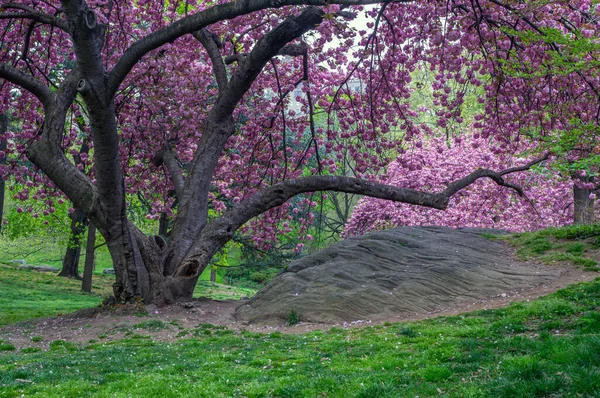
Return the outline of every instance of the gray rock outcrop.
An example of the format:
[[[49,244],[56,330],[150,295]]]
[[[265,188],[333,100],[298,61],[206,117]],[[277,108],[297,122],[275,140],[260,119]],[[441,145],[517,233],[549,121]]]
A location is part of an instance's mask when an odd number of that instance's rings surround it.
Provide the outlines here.
[[[61,268],[53,266],[44,264],[39,264],[41,265],[22,265],[17,268],[19,269],[34,270],[40,272],[59,272]]]
[[[470,229],[457,230],[444,227],[403,227],[346,239],[318,252],[293,262],[253,297],[237,308],[235,316],[238,320],[264,324],[284,324],[292,309],[306,322],[337,323],[365,320],[380,320],[435,312],[461,305],[466,305],[488,298],[509,295],[548,281],[556,277],[559,271],[549,267],[516,261],[506,243],[481,236],[481,232],[494,233],[499,231]]]

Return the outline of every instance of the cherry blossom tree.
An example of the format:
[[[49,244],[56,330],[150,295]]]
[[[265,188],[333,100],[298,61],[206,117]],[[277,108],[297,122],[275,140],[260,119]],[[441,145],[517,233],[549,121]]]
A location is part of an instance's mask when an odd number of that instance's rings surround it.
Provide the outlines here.
[[[106,240],[116,271],[115,298],[126,301],[139,297],[159,305],[190,298],[198,277],[215,253],[240,229],[266,248],[279,231],[289,230],[288,221],[315,203],[311,196],[293,200],[298,194],[330,190],[357,194],[444,210],[451,197],[484,177],[510,189],[521,189],[503,177],[538,164],[544,156],[505,170],[477,169],[429,192],[374,182],[374,177],[408,141],[422,140],[428,130],[420,117],[433,112],[439,128],[461,130],[465,87],[481,87],[482,110],[475,126],[481,136],[499,143],[499,151],[510,151],[514,142],[527,138],[539,144],[538,156],[578,123],[595,124],[598,112],[596,60],[597,14],[592,1],[536,2],[485,0],[462,1],[286,0],[156,2],[117,0],[24,0],[0,4],[2,39],[0,67],[2,110],[20,123],[19,130],[6,133],[8,158],[2,174],[10,174],[26,187],[15,196],[46,201],[50,213],[54,198],[64,194],[93,223]],[[168,239],[144,234],[128,211],[128,195],[140,195],[152,209],[147,217],[158,219],[163,212],[173,219]],[[413,109],[411,75],[424,67],[435,73],[433,109]],[[365,28],[354,28],[349,21],[359,14],[370,19]],[[351,159],[352,177],[339,173],[343,159]],[[552,70],[559,62],[573,66],[568,70]],[[89,156],[78,149],[89,140]],[[22,164],[25,156],[35,167]],[[592,143],[585,151],[596,153]],[[301,221],[310,222],[310,212]],[[360,82],[358,91],[350,83]]]
[[[547,167],[511,175],[507,180],[525,190],[522,196],[516,191],[481,179],[451,198],[447,209],[442,211],[371,198],[363,198],[356,205],[344,231],[345,236],[363,234],[369,231],[408,225],[442,225],[457,228],[470,227],[491,228],[520,232],[570,224],[573,220],[572,180],[561,176],[559,172]],[[459,178],[482,166],[503,169],[520,166],[527,161],[510,154],[496,154],[487,139],[466,134],[449,144],[444,137],[433,137],[424,145],[420,145],[404,152],[387,169],[386,175],[380,178],[382,183],[422,190],[439,190],[444,188],[448,181]],[[445,170],[443,175],[438,170]]]

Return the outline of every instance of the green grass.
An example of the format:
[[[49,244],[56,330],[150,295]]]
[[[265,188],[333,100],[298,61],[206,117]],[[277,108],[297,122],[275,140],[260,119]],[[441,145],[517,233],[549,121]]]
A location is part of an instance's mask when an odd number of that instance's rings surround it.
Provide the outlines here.
[[[48,351],[26,350],[0,352],[0,397],[28,396],[163,397],[416,397],[444,396],[449,397],[598,397],[600,389],[600,278],[593,282],[573,286],[541,299],[504,308],[410,323],[390,324],[354,329],[335,328],[298,335],[233,332],[220,327],[204,324],[174,343],[160,343],[149,337],[134,335],[119,341],[99,342],[79,346],[60,340],[52,341]],[[142,323],[137,327],[160,328],[166,325]]]
[[[252,289],[226,285],[218,283],[211,282],[204,280],[199,280],[194,291],[194,297],[198,298],[201,297],[208,297],[217,300],[237,300],[243,297],[252,297],[256,292],[256,290]]]
[[[92,294],[86,294],[81,291],[81,281],[70,280],[66,278],[60,278],[52,274],[26,270],[20,270],[13,266],[4,265],[0,264],[0,326],[28,319],[47,316],[54,316],[75,311],[82,308],[98,306],[101,302],[102,296],[110,293],[113,280],[107,276],[94,276]]]
[[[598,262],[600,258],[600,223],[591,225],[575,225],[559,228],[550,228],[534,232],[520,233],[501,237],[517,247],[517,253],[524,259],[537,259],[546,263],[565,262],[570,262],[587,270],[598,271]]]
[[[101,339],[78,345],[62,340],[49,341],[49,348],[41,352],[37,346],[18,350],[11,344],[0,340],[0,397],[40,396],[49,397],[174,397],[455,397],[600,397],[600,282],[600,277],[592,282],[574,285],[538,300],[513,304],[505,308],[408,323],[387,324],[351,329],[335,328],[298,335],[289,335],[276,331],[269,334],[230,331],[221,326],[202,324],[191,330],[181,330],[177,342],[166,343],[133,333],[135,329],[157,331],[177,324],[141,320],[124,339],[111,341]],[[25,310],[30,299],[18,304],[21,297],[49,298],[35,303],[45,311],[74,299],[81,294],[62,286],[69,281],[49,275],[0,266],[0,307],[3,313],[10,300]],[[538,258],[552,255],[565,261],[593,260],[597,236],[594,227],[516,235],[510,242],[521,246],[522,255]],[[203,281],[196,294],[201,294],[203,289],[213,289],[210,294],[231,296],[232,288]]]
[[[94,275],[93,281],[92,294],[86,294],[81,291],[81,281],[72,280],[58,277],[51,273],[45,273],[29,270],[19,270],[17,266],[0,264],[0,327],[9,324],[33,318],[66,314],[80,309],[98,306],[104,298],[112,293],[112,285],[114,281],[114,276],[106,275]],[[235,287],[204,281],[199,281],[194,294],[195,297],[207,297],[220,300],[233,299],[239,299],[245,296],[249,297],[255,294],[254,290]]]
[[[13,261],[18,260],[25,260],[27,264],[34,265],[46,264],[61,268],[62,266],[62,259],[65,253],[65,247],[43,236],[28,236],[11,240],[5,239],[0,239],[0,263],[9,264]],[[112,268],[112,261],[106,246],[102,246],[96,249],[95,258],[96,266],[94,272],[95,275],[102,275],[102,271],[107,268]],[[83,268],[85,256],[83,254],[80,259],[80,273],[83,274]]]

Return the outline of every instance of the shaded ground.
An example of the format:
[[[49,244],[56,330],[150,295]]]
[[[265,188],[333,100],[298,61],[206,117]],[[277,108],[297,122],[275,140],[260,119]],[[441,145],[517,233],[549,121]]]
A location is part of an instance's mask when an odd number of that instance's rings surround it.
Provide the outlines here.
[[[270,331],[275,329],[290,333],[298,333],[335,325],[350,327],[376,322],[412,320],[502,306],[514,301],[528,300],[547,294],[572,283],[592,280],[598,275],[564,264],[546,265],[517,261],[511,248],[505,243],[481,237],[472,230],[457,231],[438,227],[401,229],[349,239],[321,252],[293,263],[254,298],[246,301],[195,300],[189,303],[159,308],[153,306],[116,308],[111,310],[83,310],[68,316],[30,321],[0,329],[0,338],[20,348],[29,346],[47,348],[50,342],[60,339],[78,343],[113,340],[134,335],[152,335],[155,340],[168,341],[206,331],[215,325],[237,330]],[[296,326],[283,326],[290,308],[294,308],[305,321]],[[260,315],[253,323],[234,318],[234,311],[242,303],[238,318],[243,313]],[[309,322],[324,314],[328,317],[326,324]],[[272,294],[279,295],[275,301],[268,300]]]

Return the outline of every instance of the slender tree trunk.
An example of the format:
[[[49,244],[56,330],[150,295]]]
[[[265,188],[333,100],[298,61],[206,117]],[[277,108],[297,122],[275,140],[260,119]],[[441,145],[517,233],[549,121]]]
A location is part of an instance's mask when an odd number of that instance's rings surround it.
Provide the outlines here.
[[[4,114],[0,114],[0,165],[6,164],[6,158],[3,154],[7,146],[7,142],[5,138],[5,134],[8,128],[8,117]],[[4,179],[0,176],[0,232],[2,231],[3,209],[4,205],[5,189],[5,183]]]
[[[93,223],[90,223],[88,227],[88,232],[87,241],[85,262],[83,279],[82,286],[82,290],[85,292],[91,292],[92,284],[92,278],[94,267],[94,258],[96,234],[96,229]]]
[[[161,212],[160,214],[159,223],[159,231],[158,233],[160,237],[167,238],[168,236],[168,232],[169,222],[167,214],[165,212]]]
[[[63,261],[62,269],[58,275],[63,277],[81,279],[78,271],[79,261],[81,250],[82,236],[85,230],[85,216],[82,210],[77,207],[70,216],[71,218],[71,234]]]
[[[217,270],[215,266],[211,266],[210,279],[211,282],[216,282],[216,272]]]
[[[574,224],[590,224],[594,223],[595,219],[594,214],[594,200],[590,198],[592,191],[593,190],[580,188],[575,184],[573,185],[574,205]]]

